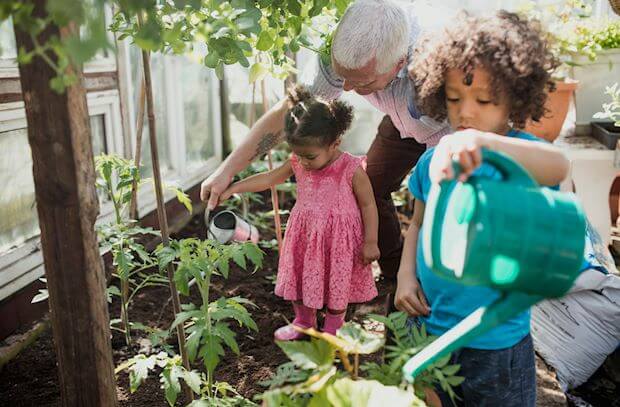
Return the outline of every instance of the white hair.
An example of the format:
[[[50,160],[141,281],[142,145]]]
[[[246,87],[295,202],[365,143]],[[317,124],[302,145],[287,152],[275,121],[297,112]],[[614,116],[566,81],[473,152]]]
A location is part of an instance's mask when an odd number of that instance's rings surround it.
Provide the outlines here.
[[[403,8],[395,2],[387,0],[357,0],[349,6],[340,21],[333,38],[331,51],[333,60],[343,67],[349,69],[358,69],[364,67],[372,58],[376,58],[376,72],[380,74],[386,73],[396,65],[400,59],[407,55],[409,44],[409,36],[410,24]]]

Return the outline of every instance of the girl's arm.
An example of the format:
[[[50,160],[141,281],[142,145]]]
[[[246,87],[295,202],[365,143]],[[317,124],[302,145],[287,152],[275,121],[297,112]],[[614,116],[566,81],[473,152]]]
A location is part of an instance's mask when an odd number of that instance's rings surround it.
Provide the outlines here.
[[[352,180],[353,190],[360,208],[364,227],[364,245],[362,249],[362,256],[365,264],[369,264],[380,257],[378,245],[378,213],[372,187],[368,176],[362,168],[358,168],[355,172]]]
[[[289,159],[282,166],[266,172],[254,175],[232,184],[221,194],[220,201],[223,201],[227,199],[235,193],[248,192],[259,192],[267,189],[274,185],[280,184],[287,180],[294,173]]]
[[[424,215],[425,203],[416,199],[412,221],[406,233],[401,258],[399,270],[397,276],[397,287],[394,300],[395,307],[399,310],[407,313],[412,316],[427,315],[430,313],[430,308],[417,279],[416,272],[416,261],[418,238]]]
[[[452,133],[442,138],[437,146],[430,164],[430,177],[433,182],[438,182],[444,179],[450,179],[454,177],[452,166],[453,158],[459,162],[463,170],[460,180],[465,180],[481,163],[481,148],[487,148],[503,152],[510,156],[527,170],[539,184],[549,186],[557,185],[565,179],[569,172],[570,164],[568,160],[559,148],[547,143],[502,136],[472,129]]]

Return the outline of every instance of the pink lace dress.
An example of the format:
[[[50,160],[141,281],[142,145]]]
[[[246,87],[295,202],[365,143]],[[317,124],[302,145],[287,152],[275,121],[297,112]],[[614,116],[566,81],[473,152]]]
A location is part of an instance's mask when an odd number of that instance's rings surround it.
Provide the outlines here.
[[[280,258],[275,293],[287,300],[302,300],[304,305],[311,308],[319,309],[325,306],[335,310],[345,309],[349,303],[357,303],[369,301],[376,296],[377,292],[370,265],[363,265],[361,254],[364,232],[361,214],[352,186],[352,180],[354,173],[359,166],[365,167],[365,159],[344,152],[328,166],[318,171],[308,171],[303,168],[294,154],[291,159],[291,164],[297,180],[297,201],[290,215]]]

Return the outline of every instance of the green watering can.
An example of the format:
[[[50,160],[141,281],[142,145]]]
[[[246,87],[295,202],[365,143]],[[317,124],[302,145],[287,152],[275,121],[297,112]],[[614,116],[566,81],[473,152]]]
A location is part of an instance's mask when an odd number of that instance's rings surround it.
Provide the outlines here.
[[[574,195],[541,188],[525,169],[503,153],[482,149],[483,161],[494,166],[504,177],[500,180],[471,175],[464,183],[453,180],[444,181],[431,187],[425,210],[423,240],[425,261],[435,274],[462,284],[489,286],[501,292],[501,296],[488,306],[480,307],[409,360],[403,368],[405,378],[411,381],[430,364],[452,351],[465,346],[473,339],[520,313],[545,298],[561,297],[570,289],[580,270],[583,260],[586,227],[584,214]],[[455,163],[455,174],[461,171]]]

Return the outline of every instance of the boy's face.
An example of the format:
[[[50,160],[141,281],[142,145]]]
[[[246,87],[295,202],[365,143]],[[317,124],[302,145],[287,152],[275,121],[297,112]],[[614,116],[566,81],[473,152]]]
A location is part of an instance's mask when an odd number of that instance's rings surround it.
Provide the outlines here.
[[[463,130],[469,128],[504,135],[509,129],[509,120],[510,108],[503,94],[491,89],[491,78],[487,70],[482,67],[476,67],[472,72],[473,80],[469,86],[464,83],[465,75],[461,69],[452,69],[447,72],[445,87],[448,119],[452,128],[456,130]]]
[[[325,167],[332,162],[336,155],[340,142],[339,140],[326,147],[320,146],[312,146],[314,145],[303,146],[291,145],[291,149],[298,158],[300,163],[305,170],[313,171],[314,170],[319,170]]]

